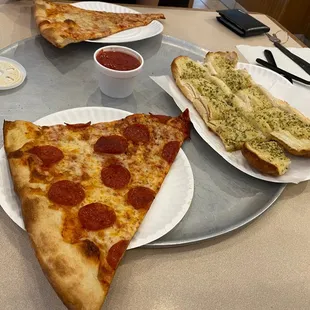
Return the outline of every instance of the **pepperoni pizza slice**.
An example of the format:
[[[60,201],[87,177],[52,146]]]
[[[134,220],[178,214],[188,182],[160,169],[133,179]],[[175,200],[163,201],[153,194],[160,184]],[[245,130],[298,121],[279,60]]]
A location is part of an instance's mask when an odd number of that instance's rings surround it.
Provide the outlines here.
[[[100,309],[104,301],[116,269],[130,241],[137,230],[158,192],[183,142],[189,135],[189,115],[187,110],[178,117],[138,114],[132,115],[120,120],[106,123],[68,124],[41,127],[27,121],[4,121],[4,144],[16,193],[20,197],[25,225],[42,268],[53,287],[68,309]]]

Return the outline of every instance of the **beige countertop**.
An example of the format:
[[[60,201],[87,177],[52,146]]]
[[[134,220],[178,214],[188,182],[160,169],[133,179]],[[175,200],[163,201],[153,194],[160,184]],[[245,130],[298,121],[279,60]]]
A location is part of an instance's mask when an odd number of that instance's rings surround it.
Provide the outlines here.
[[[310,309],[310,208],[308,204],[310,200],[310,184],[306,182],[299,185],[289,185],[280,198],[267,212],[246,227],[230,234],[194,245],[178,248],[156,249],[135,249],[127,252],[117,272],[103,309],[120,310],[194,310],[217,309],[225,310],[260,309]],[[0,310],[65,309],[43,275],[25,232],[15,225],[1,209],[0,214]],[[165,33],[195,43],[212,50],[234,50],[236,44],[271,45],[265,36],[241,39],[219,24],[215,19],[216,13],[201,11],[176,9],[138,8],[141,12],[162,10],[168,19],[164,22]],[[32,16],[31,1],[10,1],[0,6],[0,49],[9,44],[37,33]],[[273,33],[281,29],[264,15],[255,15],[258,19],[270,26]],[[289,39],[286,46],[299,46],[293,39]]]

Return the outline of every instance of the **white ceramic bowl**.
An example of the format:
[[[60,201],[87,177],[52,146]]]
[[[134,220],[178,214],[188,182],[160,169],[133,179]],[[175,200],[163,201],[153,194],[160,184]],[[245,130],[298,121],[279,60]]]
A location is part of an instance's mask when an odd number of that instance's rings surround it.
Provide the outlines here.
[[[106,95],[115,98],[124,98],[128,96],[133,92],[135,80],[136,76],[141,72],[144,64],[144,59],[139,53],[132,49],[126,47],[120,46],[111,46],[113,45],[100,48],[94,52],[94,59],[97,72],[98,79],[100,90]],[[97,57],[98,53],[103,50],[104,51],[113,51],[122,52],[130,55],[138,59],[141,63],[139,67],[135,69],[131,70],[123,71],[114,70],[106,67],[102,65],[97,61]]]

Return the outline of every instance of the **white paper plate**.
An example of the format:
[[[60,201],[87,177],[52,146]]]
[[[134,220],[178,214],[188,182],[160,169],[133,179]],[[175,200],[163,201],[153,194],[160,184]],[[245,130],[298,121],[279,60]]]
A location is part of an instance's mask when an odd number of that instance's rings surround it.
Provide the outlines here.
[[[277,183],[298,183],[310,179],[310,159],[288,155],[292,161],[289,169],[284,175],[277,177],[264,175],[253,169],[248,163],[241,153],[241,151],[231,152],[226,151],[220,139],[209,130],[200,116],[193,106],[183,95],[176,85],[171,76],[161,76],[159,77],[151,77],[154,81],[166,91],[174,100],[181,111],[187,108],[190,110],[190,116],[194,127],[200,136],[220,155],[228,162],[235,167],[245,173],[259,179]],[[251,75],[254,81],[267,89],[276,97],[286,101],[292,106],[298,109],[308,117],[310,117],[310,98],[300,98],[296,89],[290,82],[280,75],[262,67],[244,63],[238,63],[238,68],[247,70]]]
[[[104,38],[93,40],[87,40],[88,42],[97,43],[119,43],[132,42],[141,40],[155,36],[161,33],[164,28],[161,22],[157,21],[153,21],[147,26],[138,27],[120,32],[109,36]],[[80,8],[89,10],[102,11],[117,13],[141,13],[126,7],[113,4],[109,3],[93,1],[86,2],[78,2],[71,5],[73,5]]]
[[[194,182],[193,175],[190,164],[183,150],[181,148],[158,194],[138,231],[132,240],[128,248],[135,248],[151,242],[163,236],[176,226],[181,220],[186,213],[190,206],[194,191]],[[42,118],[36,121],[35,124],[42,125],[52,125],[66,122],[71,123],[76,123],[92,121],[92,123],[101,122],[106,122],[120,119],[132,114],[126,111],[116,109],[100,107],[85,107],[61,111]],[[15,223],[25,230],[22,217],[20,205],[18,198],[15,194],[4,149],[0,149],[0,204],[4,210]]]

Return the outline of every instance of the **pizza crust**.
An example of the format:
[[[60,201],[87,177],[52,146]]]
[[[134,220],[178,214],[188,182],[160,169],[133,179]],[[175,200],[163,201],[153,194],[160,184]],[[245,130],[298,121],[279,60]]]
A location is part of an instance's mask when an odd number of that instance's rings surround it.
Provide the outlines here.
[[[38,0],[36,1],[35,2],[35,7],[34,12],[35,20],[41,34],[46,40],[50,42],[57,47],[61,48],[69,44],[74,42],[74,40],[70,38],[62,36],[61,31],[62,30],[58,28],[54,25],[49,21],[47,13],[47,10],[51,10],[53,9],[53,5],[49,3],[42,0]]]
[[[68,309],[74,309],[97,310],[101,308],[108,290],[108,286],[102,284],[98,279],[99,261],[90,260],[87,255],[83,255],[82,248],[79,244],[72,244],[64,242],[61,232],[64,215],[62,211],[49,208],[50,203],[46,197],[38,194],[41,188],[30,188],[27,186],[30,182],[30,172],[27,164],[24,163],[22,157],[13,154],[27,143],[35,139],[40,134],[40,127],[28,122],[21,121],[11,122],[6,121],[4,124],[4,145],[7,153],[11,173],[15,189],[21,201],[23,217],[26,229],[32,242],[37,257],[43,270],[51,284]]]
[[[81,248],[76,244],[72,245],[63,241],[60,228],[62,227],[63,217],[63,213],[59,210],[50,209],[45,207],[50,203],[47,198],[34,196],[30,191],[24,190],[21,195],[23,216],[26,228],[33,245],[42,269],[47,276],[49,281],[65,305],[70,309],[99,310],[103,304],[108,288],[103,286],[98,280],[99,261],[92,261],[87,257],[81,253]]]
[[[21,121],[17,121],[13,122],[9,121],[4,121],[3,129],[4,137],[4,147],[7,154],[9,158],[9,163],[10,171],[12,176],[14,187],[18,194],[22,194],[22,189],[28,184],[30,177],[28,166],[23,163],[20,158],[23,154],[20,154],[18,150],[27,143],[33,141],[36,137],[40,136],[40,131],[37,126],[29,122]]]
[[[133,28],[147,25],[154,20],[165,18],[163,14],[141,14],[119,13],[113,13],[98,11],[86,10],[64,3],[54,3],[41,0],[36,0],[34,12],[36,23],[43,37],[57,47],[62,48],[71,43],[76,43],[87,40],[94,39],[103,38],[121,31]]]
[[[10,153],[16,151],[21,148],[25,144],[33,140],[40,135],[40,131],[37,126],[30,122],[22,121],[13,121],[15,122],[8,121],[4,121],[3,127],[4,139],[4,145],[6,152]]]

